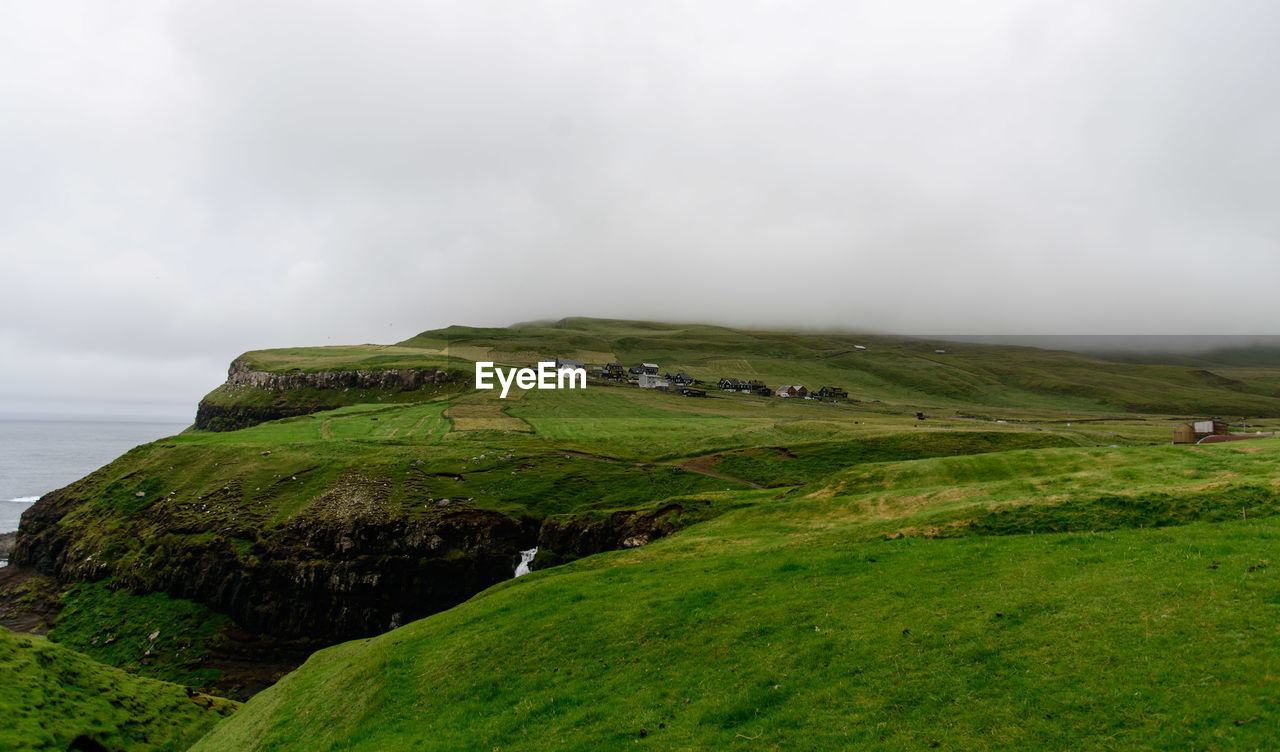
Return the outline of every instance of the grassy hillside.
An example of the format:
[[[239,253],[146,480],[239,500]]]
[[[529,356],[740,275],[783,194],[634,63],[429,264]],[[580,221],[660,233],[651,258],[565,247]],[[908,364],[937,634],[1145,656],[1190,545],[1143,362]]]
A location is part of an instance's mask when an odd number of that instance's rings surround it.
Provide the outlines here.
[[[240,357],[258,369],[273,371],[306,371],[375,368],[456,368],[477,360],[524,364],[561,355],[597,364],[615,361],[630,365],[649,360],[713,383],[721,377],[757,378],[772,386],[791,383],[844,386],[854,399],[933,409],[982,406],[999,408],[1082,412],[1116,410],[1147,412],[1280,417],[1280,384],[1267,364],[1255,359],[1219,364],[1196,361],[1175,365],[1114,362],[1069,352],[867,335],[751,331],[712,326],[574,318],[560,321],[501,328],[452,327],[426,332],[392,346],[373,345],[252,351]],[[341,399],[354,402],[361,398],[348,394]]]
[[[1247,632],[1225,649],[1192,641],[1187,603],[1213,600],[1211,625],[1229,635],[1267,615],[1256,590],[1277,505],[1276,439],[1213,447],[1168,447],[1172,426],[1190,417],[1249,415],[1251,430],[1280,430],[1279,372],[1257,364],[1231,372],[1176,365],[1114,363],[1065,352],[874,337],[741,331],[716,327],[575,319],[506,329],[450,327],[394,345],[259,351],[241,357],[254,369],[282,375],[456,367],[482,358],[516,365],[560,355],[594,363],[654,361],[711,382],[725,376],[848,388],[850,400],[823,402],[717,392],[695,399],[603,381],[575,391],[513,391],[505,401],[457,381],[404,390],[227,388],[208,398],[222,408],[320,405],[331,409],[219,433],[194,430],[143,446],[43,500],[25,517],[14,562],[58,577],[62,591],[52,637],[103,660],[150,676],[248,693],[276,675],[272,670],[240,683],[214,659],[231,635],[314,645],[391,632],[324,651],[209,740],[210,749],[608,748],[632,742],[666,748],[878,746],[1035,747],[1062,734],[1072,749],[1161,737],[1160,722],[1190,728],[1198,746],[1257,739],[1254,709],[1224,730],[1218,690],[1249,692],[1272,632]],[[1256,567],[1237,582],[1192,566],[1206,549],[1215,560]],[[535,575],[506,584],[521,549],[540,546]],[[1179,687],[1169,696],[1127,663],[1130,658]],[[1019,731],[1013,720],[1041,705],[1050,717]],[[1111,618],[1088,640],[1076,639],[1084,623]],[[1136,710],[1102,711],[1133,695]],[[977,600],[1001,615],[969,613]],[[1185,600],[1159,578],[1174,575]]]
[[[327,648],[213,731],[196,750],[603,749],[971,749],[1266,748],[1275,737],[1280,661],[1280,591],[1273,580],[1280,442],[1265,441],[1246,447],[1048,450],[877,464],[848,472],[806,493],[742,492],[752,503],[639,550],[606,554],[496,586],[461,606],[378,637]],[[976,524],[1001,511],[1017,514],[1021,534],[993,535]]]
[[[18,750],[185,750],[217,721],[234,711],[236,703],[205,695],[191,695],[180,686],[134,676],[118,669],[103,666],[78,653],[36,636],[15,634],[0,627],[0,707],[4,708],[4,723],[0,724],[0,748]]]

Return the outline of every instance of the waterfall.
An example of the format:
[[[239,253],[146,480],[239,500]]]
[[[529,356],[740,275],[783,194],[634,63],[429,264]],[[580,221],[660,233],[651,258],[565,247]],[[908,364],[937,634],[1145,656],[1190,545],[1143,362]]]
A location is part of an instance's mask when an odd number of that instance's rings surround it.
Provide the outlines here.
[[[514,576],[518,577],[522,575],[527,574],[531,571],[530,566],[539,549],[536,546],[528,550],[521,551],[521,560],[515,570]]]

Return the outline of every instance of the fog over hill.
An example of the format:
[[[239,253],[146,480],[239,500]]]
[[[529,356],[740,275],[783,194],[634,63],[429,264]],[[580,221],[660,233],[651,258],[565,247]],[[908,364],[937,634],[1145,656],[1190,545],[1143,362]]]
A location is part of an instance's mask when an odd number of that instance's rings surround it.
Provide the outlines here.
[[[1179,363],[1188,358],[1234,365],[1280,365],[1280,336],[1270,335],[945,335],[938,338],[977,343],[1019,345],[1092,354],[1113,359],[1133,358],[1148,362],[1164,362]]]
[[[243,350],[294,344],[389,342],[454,322],[488,326],[571,315],[677,319],[752,328],[831,328],[916,334],[1271,334],[1280,316],[1272,286],[1280,274],[1276,128],[1280,6],[1267,2],[995,3],[605,4],[424,4],[394,0],[373,13],[348,3],[255,4],[140,2],[123,12],[91,2],[13,4],[0,11],[0,95],[13,105],[0,127],[0,357],[0,410],[76,400],[189,404],[221,378],[225,362]]]

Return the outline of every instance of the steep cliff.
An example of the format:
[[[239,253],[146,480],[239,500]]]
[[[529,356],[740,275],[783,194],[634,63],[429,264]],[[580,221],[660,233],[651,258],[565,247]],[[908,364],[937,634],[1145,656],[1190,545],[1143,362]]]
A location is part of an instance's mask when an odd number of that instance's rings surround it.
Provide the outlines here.
[[[275,530],[228,526],[224,518],[193,524],[177,505],[164,498],[130,520],[111,520],[120,528],[108,543],[68,518],[89,502],[75,485],[47,494],[24,516],[11,562],[69,583],[108,579],[116,586],[140,593],[158,591],[199,602],[228,615],[251,632],[283,638],[315,638],[327,643],[373,635],[456,605],[484,589],[512,577],[521,550],[535,545],[563,560],[649,543],[683,526],[678,504],[652,511],[618,512],[601,517],[586,515],[517,518],[454,501],[425,517],[409,517],[389,511],[389,487],[373,479],[348,476]],[[234,490],[206,502],[229,506],[245,503]],[[123,540],[146,537],[146,545],[131,550]]]
[[[80,526],[61,523],[83,501],[71,487],[48,494],[24,516],[12,561],[15,566],[30,567],[65,582],[111,579],[115,584],[139,592],[162,591],[173,597],[195,600],[230,616],[248,630],[280,637],[311,637],[332,641],[371,635],[451,606],[512,575],[517,552],[536,538],[538,524],[483,510],[456,508],[429,519],[401,520],[378,508],[378,495],[386,489],[375,484],[349,481],[321,497],[314,509],[263,535],[252,529],[231,530],[222,525],[191,525],[161,503],[148,510],[145,519],[149,540],[143,550],[127,551],[117,542],[102,547],[100,538],[83,536]],[[326,513],[322,506],[347,507],[343,514]],[[237,504],[230,494],[216,503]]]
[[[195,426],[199,429],[219,432],[236,430],[272,420],[299,416],[347,405],[365,402],[392,403],[419,400],[452,388],[461,388],[469,376],[465,372],[424,368],[366,369],[307,371],[270,371],[254,369],[248,361],[239,358],[230,364],[227,381],[202,399],[197,408]]]
[[[669,497],[724,488],[729,483],[678,468],[603,461],[541,449],[536,439],[497,432],[447,432],[449,399],[408,405],[358,406],[234,434],[192,433],[141,446],[75,483],[44,495],[23,517],[12,559],[12,565],[34,569],[66,584],[102,580],[135,593],[160,592],[199,603],[227,615],[248,631],[280,638],[311,638],[329,642],[371,635],[452,606],[513,575],[521,551],[535,545],[569,559],[647,542],[705,515],[705,505],[664,503]]]

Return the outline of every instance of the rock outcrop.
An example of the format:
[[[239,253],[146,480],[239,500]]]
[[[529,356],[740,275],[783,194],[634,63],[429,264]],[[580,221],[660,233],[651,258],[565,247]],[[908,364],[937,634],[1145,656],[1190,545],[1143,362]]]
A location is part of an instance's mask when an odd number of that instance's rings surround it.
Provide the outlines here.
[[[244,360],[234,360],[229,368],[227,381],[198,404],[195,425],[198,429],[219,432],[238,430],[268,421],[304,415],[360,401],[359,393],[364,391],[381,396],[432,389],[459,379],[459,374],[441,370],[425,369],[351,370],[309,372],[294,371],[278,372],[254,370]]]
[[[553,551],[560,555],[575,558],[620,549],[638,547],[675,532],[680,526],[673,520],[682,508],[677,504],[670,504],[656,510],[648,511],[618,511],[599,519],[586,516],[556,517],[544,519],[539,529],[537,542],[538,548]]]
[[[327,389],[415,390],[444,383],[453,379],[447,371],[424,369],[355,370],[308,372],[276,372],[252,370],[246,361],[237,360],[230,363],[227,384],[276,391],[308,388]]]
[[[461,507],[431,519],[407,520],[372,514],[343,518],[303,513],[273,531],[206,531],[173,527],[159,509],[147,520],[152,540],[142,556],[132,556],[126,565],[77,535],[76,528],[61,521],[79,502],[64,489],[46,495],[25,515],[11,562],[69,582],[111,578],[117,584],[139,593],[158,591],[203,603],[234,618],[245,629],[277,637],[307,637],[329,642],[373,635],[458,604],[483,589],[512,576],[518,551],[537,536],[537,520],[515,520],[496,512]]]
[[[160,502],[124,524],[145,528],[146,546],[120,558],[113,555],[114,549],[66,517],[82,502],[74,485],[45,495],[24,516],[12,558],[13,565],[30,568],[65,582],[110,580],[139,594],[158,591],[204,604],[231,617],[251,632],[283,638],[313,638],[326,643],[373,635],[451,607],[513,575],[520,551],[536,545],[570,558],[646,544],[677,530],[678,504],[647,512],[615,512],[603,518],[584,516],[515,519],[504,514],[463,505],[437,508],[431,516],[410,519],[386,512],[384,486],[355,479],[314,499],[309,507],[272,530],[202,528],[172,516]],[[219,503],[236,504],[230,497]]]

